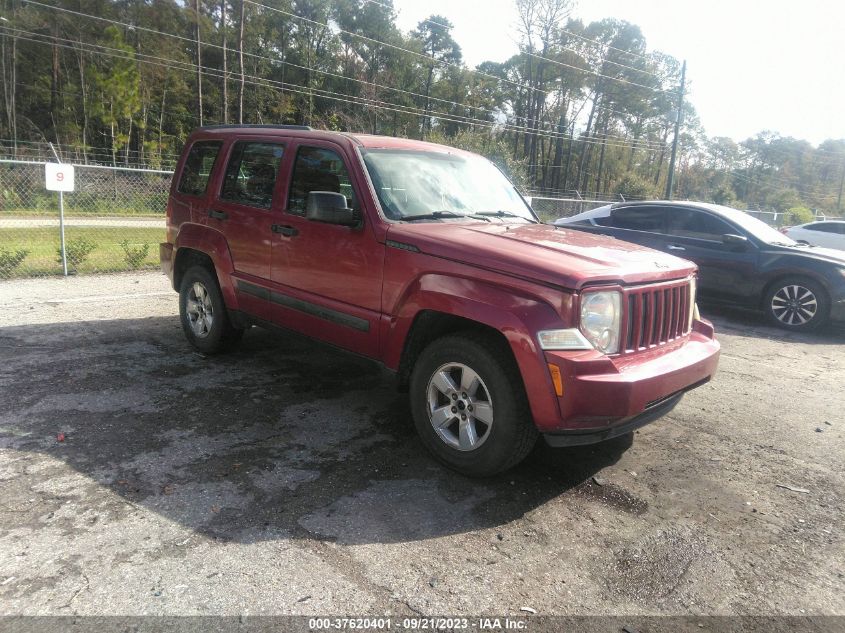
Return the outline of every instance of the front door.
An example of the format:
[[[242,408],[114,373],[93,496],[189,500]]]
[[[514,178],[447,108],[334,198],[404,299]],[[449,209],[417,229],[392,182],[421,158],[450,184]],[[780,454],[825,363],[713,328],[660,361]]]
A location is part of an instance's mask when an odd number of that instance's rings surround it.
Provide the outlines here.
[[[759,294],[759,282],[756,273],[758,250],[753,243],[740,244],[724,243],[723,236],[729,234],[745,236],[742,231],[718,217],[703,210],[689,208],[673,207],[667,209],[665,243],[662,250],[692,261],[699,266],[698,290],[703,299],[727,300],[741,304],[755,304]]]
[[[348,166],[354,157],[347,156],[341,147],[329,141],[299,141],[293,163],[285,209],[274,217],[271,276],[275,284],[271,298],[280,324],[368,356],[377,356],[384,248],[376,239],[367,211],[362,205],[360,192],[365,190],[363,181],[356,180]],[[344,194],[350,207],[360,212],[363,222],[356,228],[311,221],[305,217],[308,194],[312,191],[330,191]]]

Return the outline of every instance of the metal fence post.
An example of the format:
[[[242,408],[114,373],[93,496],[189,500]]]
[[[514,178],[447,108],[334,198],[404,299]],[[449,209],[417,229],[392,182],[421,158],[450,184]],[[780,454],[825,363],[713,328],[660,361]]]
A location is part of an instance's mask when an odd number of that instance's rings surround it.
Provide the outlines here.
[[[60,243],[61,253],[63,272],[63,276],[67,277],[68,275],[67,258],[65,240],[64,211],[63,192],[59,192],[59,212],[60,234]]]
[[[63,192],[59,190],[59,215],[60,237],[60,247],[63,272],[63,276],[67,277],[68,275],[67,259],[65,237],[64,212]],[[62,162],[51,142],[49,146],[56,160],[60,164]]]

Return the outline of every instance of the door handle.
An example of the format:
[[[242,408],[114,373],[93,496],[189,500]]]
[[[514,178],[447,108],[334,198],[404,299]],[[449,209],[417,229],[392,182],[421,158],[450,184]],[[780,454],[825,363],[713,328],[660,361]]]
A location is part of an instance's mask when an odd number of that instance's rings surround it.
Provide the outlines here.
[[[273,224],[271,227],[272,232],[280,234],[288,237],[292,237],[298,235],[299,230],[293,226]]]
[[[679,251],[686,251],[685,247],[673,244],[668,245],[668,250]]]
[[[221,220],[227,220],[229,215],[225,212],[217,210],[210,210],[208,214],[209,217]]]

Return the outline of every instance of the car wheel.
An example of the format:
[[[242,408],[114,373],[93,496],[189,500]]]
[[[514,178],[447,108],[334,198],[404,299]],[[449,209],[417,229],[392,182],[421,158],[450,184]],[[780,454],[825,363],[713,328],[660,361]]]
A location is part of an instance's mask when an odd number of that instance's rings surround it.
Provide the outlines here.
[[[506,344],[492,336],[470,331],[434,340],[419,356],[412,372],[410,384],[411,407],[416,428],[424,444],[435,457],[451,468],[465,475],[482,477],[490,476],[511,468],[524,459],[536,443],[538,433],[533,423],[520,373]]]
[[[800,331],[809,331],[818,328],[827,321],[829,313],[829,301],[825,290],[813,280],[801,277],[787,277],[776,282],[770,287],[764,300],[764,308],[770,321],[778,326],[789,330]]]
[[[228,349],[242,337],[244,330],[233,326],[230,322],[224,301],[216,278],[206,267],[194,266],[185,272],[181,282],[179,302],[181,324],[186,337],[193,347],[206,354],[214,354]]]

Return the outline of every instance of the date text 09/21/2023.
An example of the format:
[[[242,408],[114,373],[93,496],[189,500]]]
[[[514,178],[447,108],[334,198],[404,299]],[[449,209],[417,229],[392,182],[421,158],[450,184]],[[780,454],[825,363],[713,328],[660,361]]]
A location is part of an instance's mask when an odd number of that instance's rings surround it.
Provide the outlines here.
[[[461,630],[510,630],[515,631],[526,630],[527,621],[523,619],[504,617],[486,617],[472,618],[458,617],[454,618],[446,617],[407,617],[400,620],[395,620],[389,617],[370,617],[348,618],[310,618],[309,623],[309,629],[313,631],[332,630],[389,630],[393,629],[422,631]]]

